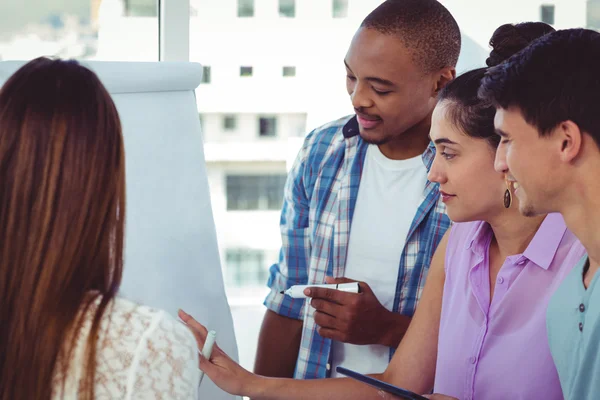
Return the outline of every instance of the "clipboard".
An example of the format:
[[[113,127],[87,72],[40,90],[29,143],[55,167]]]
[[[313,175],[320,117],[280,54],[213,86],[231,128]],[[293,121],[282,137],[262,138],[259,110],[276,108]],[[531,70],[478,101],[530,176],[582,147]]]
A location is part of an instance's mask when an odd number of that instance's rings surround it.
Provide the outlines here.
[[[424,397],[413,392],[403,389],[382,381],[360,373],[338,366],[336,369],[337,372],[341,374],[357,380],[361,382],[394,395],[402,399],[407,400],[429,400]]]

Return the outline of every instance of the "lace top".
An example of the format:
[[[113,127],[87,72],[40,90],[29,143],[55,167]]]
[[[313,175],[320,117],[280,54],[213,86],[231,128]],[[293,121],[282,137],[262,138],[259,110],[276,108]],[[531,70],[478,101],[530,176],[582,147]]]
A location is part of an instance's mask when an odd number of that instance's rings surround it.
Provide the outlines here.
[[[95,397],[99,399],[180,399],[184,400],[197,399],[199,376],[197,346],[194,337],[187,327],[174,319],[165,312],[136,304],[121,298],[116,298],[104,313],[98,342],[95,384]],[[57,369],[52,399],[76,399],[81,390],[84,376],[85,349],[95,307],[91,307],[85,318],[83,328],[78,333],[63,392],[60,364]]]

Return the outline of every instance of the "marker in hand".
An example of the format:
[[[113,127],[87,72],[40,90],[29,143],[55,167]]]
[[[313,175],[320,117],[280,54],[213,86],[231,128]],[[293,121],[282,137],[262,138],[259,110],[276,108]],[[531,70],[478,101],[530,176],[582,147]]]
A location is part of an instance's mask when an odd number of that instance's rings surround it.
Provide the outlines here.
[[[325,284],[303,285],[295,285],[284,291],[281,291],[280,294],[284,294],[293,298],[307,298],[303,291],[308,288],[321,288],[332,289],[350,293],[360,293],[360,287],[358,282],[350,282],[352,283],[330,284]]]
[[[204,345],[201,352],[198,350],[202,355],[202,356],[208,360],[209,360],[211,355],[214,344],[216,340],[216,332],[214,331],[209,331],[206,338]],[[200,373],[200,377],[199,386],[203,379],[204,373],[202,370]]]

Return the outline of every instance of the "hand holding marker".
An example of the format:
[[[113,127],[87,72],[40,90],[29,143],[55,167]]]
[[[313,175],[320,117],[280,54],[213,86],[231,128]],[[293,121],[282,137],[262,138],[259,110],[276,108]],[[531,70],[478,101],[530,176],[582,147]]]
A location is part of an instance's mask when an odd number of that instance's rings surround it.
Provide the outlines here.
[[[293,298],[307,298],[303,291],[308,288],[319,288],[332,289],[350,293],[360,293],[360,287],[358,282],[350,282],[352,283],[330,284],[325,284],[303,285],[295,285],[284,291],[282,291],[279,293],[287,295]]]
[[[198,350],[202,355],[202,356],[208,360],[210,360],[211,353],[216,340],[216,332],[214,331],[209,331],[206,338],[202,351]],[[204,373],[202,370],[200,373],[200,378],[199,385],[200,385],[203,379]]]

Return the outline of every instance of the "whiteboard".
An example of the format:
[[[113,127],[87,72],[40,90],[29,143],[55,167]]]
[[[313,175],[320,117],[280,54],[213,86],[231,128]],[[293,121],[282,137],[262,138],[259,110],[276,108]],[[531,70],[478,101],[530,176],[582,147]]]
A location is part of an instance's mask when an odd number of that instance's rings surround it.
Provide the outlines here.
[[[113,97],[121,117],[125,142],[127,191],[125,265],[121,295],[137,302],[166,310],[176,318],[177,308],[184,308],[209,328],[216,331],[219,345],[233,358],[237,360],[238,355],[231,313],[225,294],[209,191],[199,120],[194,91],[200,82],[202,69],[198,63],[186,63],[89,62],[84,64],[96,72]],[[235,398],[219,390],[209,379],[204,379],[200,389],[200,398],[215,400]],[[0,85],[24,62],[0,62]]]

